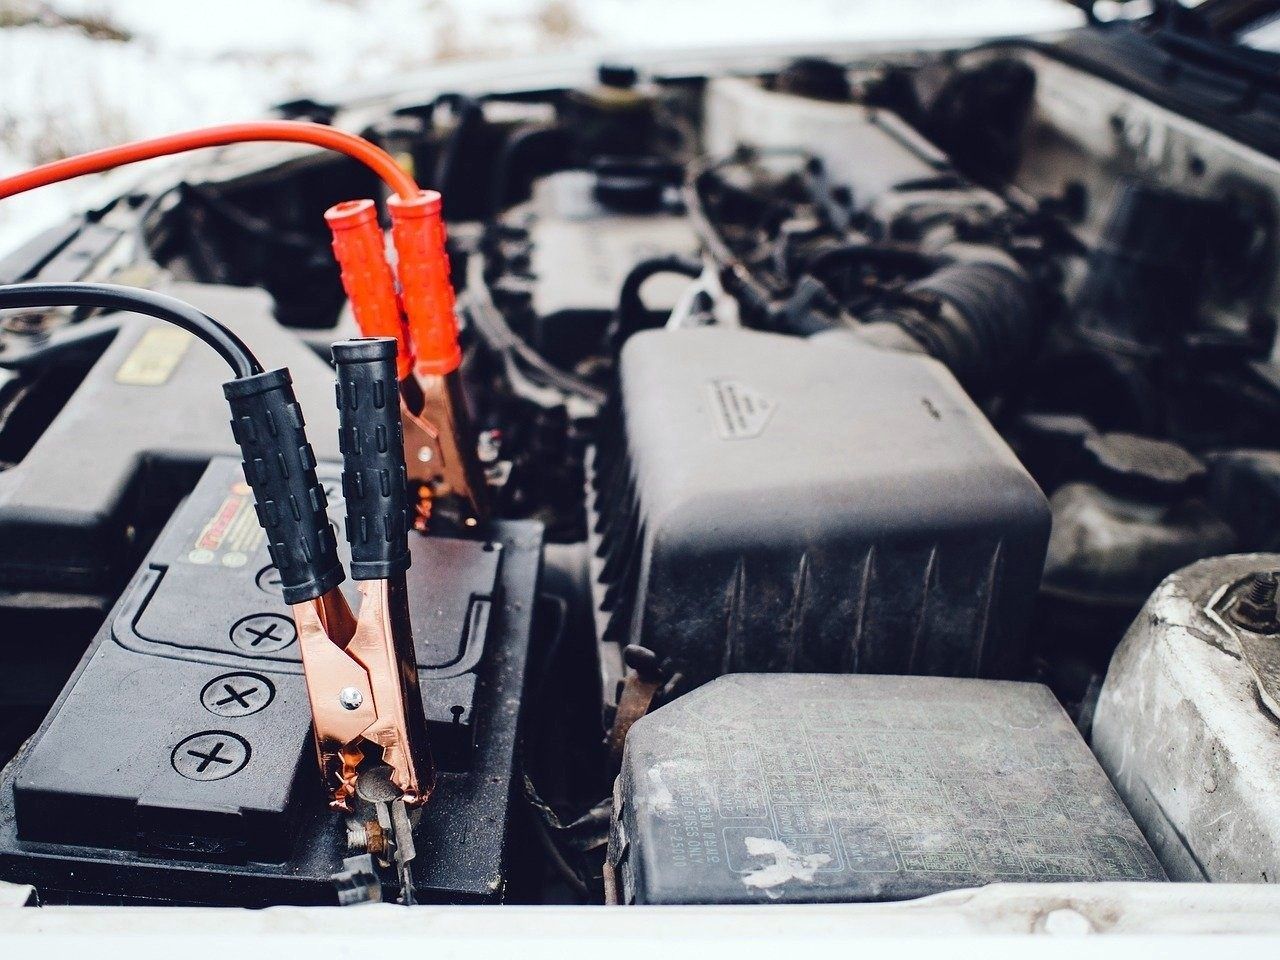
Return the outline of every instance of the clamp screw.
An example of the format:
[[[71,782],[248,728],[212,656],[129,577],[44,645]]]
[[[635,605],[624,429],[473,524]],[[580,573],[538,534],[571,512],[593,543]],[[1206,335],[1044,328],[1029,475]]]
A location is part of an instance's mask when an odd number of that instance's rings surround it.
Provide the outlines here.
[[[385,854],[387,850],[387,836],[376,820],[362,822],[354,819],[347,823],[347,850],[352,853],[368,853],[379,856]]]
[[[369,839],[368,830],[363,822],[353,820],[348,823],[346,839],[348,852],[357,853],[368,851]]]
[[[346,710],[357,710],[363,703],[363,695],[359,690],[353,687],[345,687],[340,690],[338,697],[340,703]]]

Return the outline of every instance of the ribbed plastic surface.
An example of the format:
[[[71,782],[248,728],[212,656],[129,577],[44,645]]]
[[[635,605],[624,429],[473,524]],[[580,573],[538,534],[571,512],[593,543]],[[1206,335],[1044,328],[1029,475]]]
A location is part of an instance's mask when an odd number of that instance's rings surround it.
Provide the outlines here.
[[[1050,519],[1042,492],[951,375],[932,359],[872,347],[841,333],[805,339],[714,327],[703,330],[642,332],[630,338],[622,354],[618,408],[606,415],[596,456],[592,512],[601,633],[606,641],[648,647],[695,685],[727,672],[840,672],[1016,677],[1024,666],[1027,618],[1039,584]]]
[[[315,473],[316,459],[306,436],[304,417],[294,395],[290,375],[284,368],[224,383],[223,389],[232,413],[231,428],[242,453],[244,474],[253,491],[258,518],[267,535],[270,555],[279,572],[285,603],[293,604],[317,597],[343,581],[344,575],[336,550],[336,540],[326,515],[326,497]]]
[[[389,337],[340,342],[333,345],[340,427],[340,447],[344,461],[343,488],[346,507],[346,535],[352,551],[351,573],[354,580],[387,578],[408,569],[410,562],[408,542],[409,512],[396,365],[396,341]]]

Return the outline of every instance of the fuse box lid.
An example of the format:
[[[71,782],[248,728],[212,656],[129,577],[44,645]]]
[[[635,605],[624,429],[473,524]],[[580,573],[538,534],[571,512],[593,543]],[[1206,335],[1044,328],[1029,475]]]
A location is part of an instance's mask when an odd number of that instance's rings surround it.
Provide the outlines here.
[[[1046,687],[1029,683],[928,677],[746,674],[724,676],[648,715],[631,728],[617,785],[610,856],[625,903],[851,902],[907,899],[991,882],[1163,880],[1163,870],[1080,735]]]

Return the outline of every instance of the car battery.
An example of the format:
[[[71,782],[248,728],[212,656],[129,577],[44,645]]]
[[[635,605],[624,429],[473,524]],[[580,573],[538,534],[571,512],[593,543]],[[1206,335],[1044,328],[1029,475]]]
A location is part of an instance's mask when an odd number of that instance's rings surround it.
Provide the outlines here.
[[[253,499],[236,460],[216,458],[161,534],[41,727],[0,777],[0,879],[35,885],[46,902],[83,902],[124,889],[133,901],[248,906],[336,903],[334,880],[347,854],[345,817],[327,807],[310,732],[311,719],[296,633],[255,515]],[[541,560],[542,526],[533,521],[497,521],[483,540],[411,535],[412,565],[407,574],[419,678],[438,770],[437,787],[418,824],[413,877],[419,902],[500,902],[506,887],[516,744]],[[323,465],[316,471],[328,497],[332,521],[341,524],[342,503],[338,469]],[[342,588],[355,608],[359,597],[350,581]]]
[[[77,602],[89,605],[100,597],[99,616],[122,585],[123,577],[142,554],[134,545],[147,543],[213,457],[239,453],[227,425],[226,408],[216,400],[227,372],[221,358],[188,334],[155,319],[121,313],[119,330],[28,449],[6,450],[0,429],[0,606],[43,608]],[[300,402],[308,412],[315,455],[323,459],[338,458],[336,413],[332,399],[332,371],[329,364],[274,318],[274,303],[264,290],[172,281],[160,288],[223,321],[255,349],[267,368],[288,367]],[[24,344],[0,334],[0,347],[10,356]]]
[[[739,674],[721,677],[641,718],[630,730],[616,788],[610,857],[614,901],[624,903],[794,903],[902,900],[994,882],[1160,881],[1164,870],[1080,735],[1045,686],[1020,682],[927,677],[798,674],[786,675]]]

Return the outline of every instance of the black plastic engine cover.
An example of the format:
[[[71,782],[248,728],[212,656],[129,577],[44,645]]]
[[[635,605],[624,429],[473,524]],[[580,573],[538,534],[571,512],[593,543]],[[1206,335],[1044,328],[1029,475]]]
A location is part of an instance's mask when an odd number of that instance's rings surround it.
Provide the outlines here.
[[[647,646],[695,685],[727,672],[850,672],[1015,677],[1025,663],[1024,628],[1040,580],[1050,516],[1043,493],[948,371],[931,358],[873,347],[841,332],[806,340],[724,327],[640,333],[628,341],[621,360],[618,423],[602,431],[591,504],[598,537],[596,574],[604,640]]]
[[[631,268],[644,259],[660,255],[697,255],[697,235],[679,210],[665,204],[644,212],[610,209],[595,196],[598,178],[588,171],[574,170],[552,174],[536,181],[529,203],[514,208],[503,220],[523,275],[513,286],[500,284],[494,294],[510,309],[525,301],[520,291],[527,291],[529,339],[542,352],[554,360],[577,356],[583,342],[595,342],[613,316],[622,284]],[[645,283],[644,302],[655,313],[671,312],[688,282],[687,278],[657,275]]]
[[[295,634],[238,461],[217,458],[162,534],[40,730],[0,777],[0,878],[34,884],[47,900],[81,900],[98,894],[176,902],[244,905],[336,902],[330,877],[344,858],[344,820],[326,808],[310,732],[310,713]],[[442,772],[417,832],[418,858],[414,863],[419,899],[440,902],[500,901],[505,885],[511,795],[523,680],[541,561],[542,527],[535,522],[496,522],[488,542],[411,535],[412,565],[407,574],[421,687],[435,756]],[[335,467],[318,469],[336,524],[343,508]],[[350,601],[359,609],[353,582],[346,583]]]
[[[1048,689],[1038,684],[934,677],[737,675],[723,677],[637,721],[630,731],[615,794],[615,819],[609,848],[620,903],[846,902],[907,899],[994,882],[1160,881],[1166,878],[1161,866],[1082,738]]]

